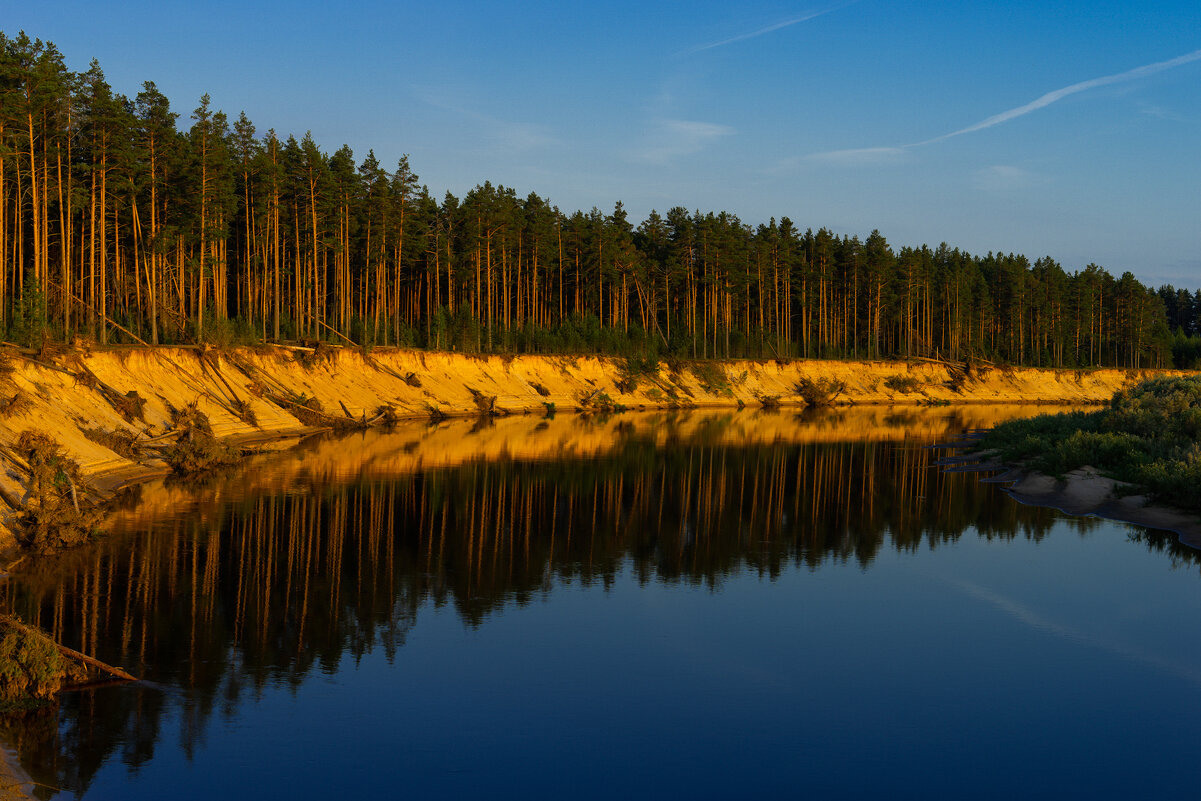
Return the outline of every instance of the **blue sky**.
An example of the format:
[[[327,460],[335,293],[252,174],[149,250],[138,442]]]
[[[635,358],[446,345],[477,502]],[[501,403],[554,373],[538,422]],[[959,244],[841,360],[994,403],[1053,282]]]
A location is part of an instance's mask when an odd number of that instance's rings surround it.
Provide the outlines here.
[[[147,79],[155,81],[185,120],[204,92],[233,118],[243,109],[260,130],[313,135],[328,153],[348,143],[360,161],[370,147],[387,167],[404,154],[433,194],[462,193],[486,180],[545,196],[565,211],[611,208],[619,199],[637,222],[652,209],[728,210],[751,225],[787,215],[799,225],[864,236],[877,227],[894,246],[947,243],[977,253],[998,250],[1053,257],[1071,271],[1095,261],[1116,275],[1129,270],[1146,283],[1201,288],[1201,2],[927,2],[626,2],[360,2],[336,10],[316,2],[6,2],[0,25],[57,43],[74,70],[97,58],[115,90],[133,96]]]

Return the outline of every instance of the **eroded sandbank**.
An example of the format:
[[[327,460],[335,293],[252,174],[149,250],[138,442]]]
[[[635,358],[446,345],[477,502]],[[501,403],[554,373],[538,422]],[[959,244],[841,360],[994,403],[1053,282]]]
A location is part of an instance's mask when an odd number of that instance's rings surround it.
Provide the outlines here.
[[[658,371],[632,374],[627,359],[551,356],[479,357],[452,353],[403,350],[248,348],[225,350],[159,347],[75,351],[40,361],[26,355],[10,359],[0,382],[0,398],[20,399],[0,421],[0,528],[24,495],[22,464],[12,448],[21,432],[32,429],[53,436],[103,489],[166,473],[166,464],[152,453],[136,460],[124,457],[98,440],[97,432],[135,434],[140,443],[170,437],[172,412],[193,403],[210,418],[215,435],[240,443],[264,443],[301,435],[342,422],[361,424],[383,417],[422,418],[466,415],[637,408],[805,405],[804,384],[828,389],[835,403],[890,405],[996,403],[1098,403],[1153,372],[1107,369],[1085,371],[973,367],[936,362],[796,360],[660,363]],[[0,532],[0,547],[14,543],[6,528]],[[136,392],[136,403],[123,402]]]

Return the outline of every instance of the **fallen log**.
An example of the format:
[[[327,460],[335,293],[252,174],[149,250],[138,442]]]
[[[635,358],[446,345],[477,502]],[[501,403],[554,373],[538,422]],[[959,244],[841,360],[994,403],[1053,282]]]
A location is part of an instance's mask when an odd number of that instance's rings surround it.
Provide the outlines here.
[[[24,624],[12,615],[1,614],[0,621],[30,636],[41,638],[50,644],[63,655],[68,658],[102,671],[126,681],[139,681],[137,677],[133,676],[121,668],[113,666],[56,642],[47,635],[39,630]]]

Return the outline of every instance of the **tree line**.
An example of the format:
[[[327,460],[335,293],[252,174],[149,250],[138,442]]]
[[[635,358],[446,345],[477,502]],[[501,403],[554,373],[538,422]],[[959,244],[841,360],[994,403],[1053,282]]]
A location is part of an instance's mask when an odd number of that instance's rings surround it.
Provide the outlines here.
[[[84,73],[71,72],[53,43],[0,33],[0,333],[25,346],[48,339],[159,343],[327,340],[362,345],[396,345],[488,352],[652,352],[688,357],[933,357],[1050,366],[1192,367],[1201,362],[1201,292],[1143,286],[1129,271],[1116,278],[1094,263],[1072,273],[1053,260],[1000,252],[979,256],[946,245],[893,248],[877,230],[865,238],[800,228],[786,216],[753,226],[728,212],[692,212],[678,206],[634,224],[623,208],[563,211],[545,198],[484,181],[460,198],[448,192],[439,200],[421,183],[405,155],[391,168],[370,152],[359,161],[346,145],[328,154],[311,137],[259,132],[244,112],[232,121],[205,96],[184,120],[150,80],[132,99],[114,91],[95,60]]]

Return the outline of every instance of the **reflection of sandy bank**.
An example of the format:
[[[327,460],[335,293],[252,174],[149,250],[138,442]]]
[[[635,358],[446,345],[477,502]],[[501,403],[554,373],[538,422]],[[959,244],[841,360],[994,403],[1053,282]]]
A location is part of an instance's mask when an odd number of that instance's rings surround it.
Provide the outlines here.
[[[141,485],[139,502],[114,514],[108,525],[120,529],[163,518],[218,511],[221,504],[265,493],[310,491],[315,488],[361,480],[382,480],[421,471],[473,462],[516,460],[571,460],[603,456],[634,440],[661,445],[673,442],[735,446],[847,442],[932,442],[953,437],[965,430],[990,427],[1004,421],[1045,411],[1045,407],[1014,405],[975,405],[955,407],[853,407],[806,411],[681,410],[619,414],[605,417],[559,414],[552,417],[514,416],[487,419],[450,419],[439,422],[405,421],[387,430],[374,429],[342,436],[313,437],[288,450],[253,457],[237,470],[200,485],[154,479]]]
[[[1085,467],[1070,472],[1061,480],[1038,473],[1022,474],[1008,489],[1011,495],[1022,503],[1052,507],[1073,515],[1089,515],[1177,532],[1181,542],[1192,547],[1201,548],[1201,519],[1198,515],[1164,507],[1147,504],[1148,499],[1141,495],[1120,495],[1120,489],[1126,485],[1102,475],[1092,467]]]

